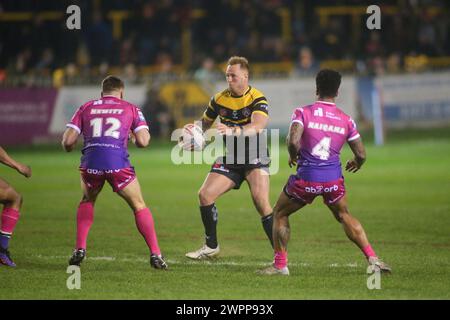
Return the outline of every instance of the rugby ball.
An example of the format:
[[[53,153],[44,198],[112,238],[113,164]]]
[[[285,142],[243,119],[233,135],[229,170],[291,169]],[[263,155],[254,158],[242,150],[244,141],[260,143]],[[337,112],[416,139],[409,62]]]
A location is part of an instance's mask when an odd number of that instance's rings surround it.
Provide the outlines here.
[[[190,151],[202,151],[205,146],[205,140],[202,129],[198,125],[192,124],[187,124],[182,128],[182,133],[180,137],[178,142],[179,146],[185,150]]]

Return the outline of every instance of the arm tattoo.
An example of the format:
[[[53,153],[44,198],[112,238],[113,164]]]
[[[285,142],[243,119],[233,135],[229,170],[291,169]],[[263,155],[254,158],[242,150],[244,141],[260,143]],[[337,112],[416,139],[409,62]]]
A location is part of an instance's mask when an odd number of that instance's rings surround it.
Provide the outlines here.
[[[292,159],[295,159],[297,155],[300,148],[300,139],[303,132],[303,127],[298,123],[295,122],[291,125],[289,134],[287,138],[288,150],[289,154]]]

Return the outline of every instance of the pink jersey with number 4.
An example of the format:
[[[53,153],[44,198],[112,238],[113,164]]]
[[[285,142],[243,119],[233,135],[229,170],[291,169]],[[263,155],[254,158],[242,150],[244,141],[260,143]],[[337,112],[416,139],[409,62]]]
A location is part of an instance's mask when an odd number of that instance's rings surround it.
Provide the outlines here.
[[[127,168],[131,166],[127,149],[129,132],[132,131],[135,133],[142,129],[149,129],[143,115],[139,108],[128,102],[112,96],[105,96],[98,100],[89,101],[78,109],[67,126],[77,130],[77,132],[83,135],[84,141],[84,146],[82,150],[81,167],[87,169],[110,170]]]
[[[354,140],[360,137],[355,124],[351,117],[346,114],[333,103],[318,101],[313,104],[295,109],[292,118],[292,123],[298,123],[303,126],[303,133],[300,141],[301,145],[298,156],[297,176],[305,181],[324,182],[336,180],[342,177],[342,173],[340,159],[340,152],[345,142]]]

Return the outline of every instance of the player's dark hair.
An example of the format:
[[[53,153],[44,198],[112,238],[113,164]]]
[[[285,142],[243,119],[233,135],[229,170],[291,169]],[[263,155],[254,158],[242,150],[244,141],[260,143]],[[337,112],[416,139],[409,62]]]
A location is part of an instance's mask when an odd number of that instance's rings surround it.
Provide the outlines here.
[[[124,88],[124,84],[122,80],[119,78],[115,76],[107,76],[102,82],[102,92],[105,93],[110,93]]]
[[[340,73],[334,70],[328,69],[323,69],[318,72],[316,79],[316,92],[319,97],[323,98],[327,97],[332,98],[336,97],[339,87],[341,83],[341,79],[342,77]]]

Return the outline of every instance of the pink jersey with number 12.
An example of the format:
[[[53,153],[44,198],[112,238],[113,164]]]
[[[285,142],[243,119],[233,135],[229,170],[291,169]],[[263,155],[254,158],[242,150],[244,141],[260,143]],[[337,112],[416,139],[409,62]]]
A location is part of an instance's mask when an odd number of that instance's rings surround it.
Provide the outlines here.
[[[130,131],[136,132],[143,129],[148,129],[144,116],[138,107],[124,100],[111,96],[105,96],[98,100],[89,101],[78,109],[67,126],[75,129],[78,133],[83,135],[84,141],[84,146],[82,150],[81,167],[88,169],[109,170],[127,168],[131,166],[127,148],[128,142],[128,138]]]

